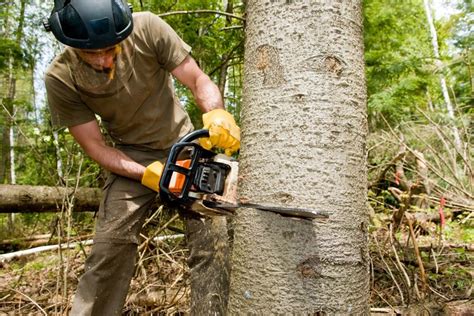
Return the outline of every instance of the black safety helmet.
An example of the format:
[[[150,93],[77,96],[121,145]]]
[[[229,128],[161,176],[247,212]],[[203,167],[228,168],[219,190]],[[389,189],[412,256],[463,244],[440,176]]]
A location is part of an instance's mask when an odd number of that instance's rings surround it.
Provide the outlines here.
[[[112,46],[124,40],[132,31],[133,27],[132,8],[127,3],[122,0],[55,0],[55,4],[50,16],[44,22],[44,26],[47,31],[52,31],[57,40],[66,45],[81,49],[99,49]]]

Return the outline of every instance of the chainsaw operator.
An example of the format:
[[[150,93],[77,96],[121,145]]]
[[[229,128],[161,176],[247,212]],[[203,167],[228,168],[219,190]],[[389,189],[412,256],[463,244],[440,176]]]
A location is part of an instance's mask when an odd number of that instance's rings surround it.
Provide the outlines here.
[[[66,45],[62,53],[53,60],[44,76],[53,127],[66,127],[88,156],[110,172],[103,189],[103,197],[97,214],[94,242],[73,300],[71,315],[120,315],[122,310],[133,274],[139,233],[159,190],[159,180],[169,148],[181,137],[193,130],[191,122],[174,92],[172,76],[190,89],[203,115],[204,128],[209,129],[210,137],[201,140],[201,145],[208,149],[215,147],[224,149],[229,155],[238,150],[240,145],[240,131],[231,114],[224,110],[222,97],[217,87],[199,67],[190,55],[190,48],[169,25],[150,12],[133,13],[124,0],[58,0],[44,26],[52,32],[58,41]],[[222,306],[217,303],[228,279],[227,265],[220,256],[213,255],[214,243],[219,238],[226,239],[225,225],[217,229],[212,227],[211,219],[185,218],[188,244],[190,250],[191,306],[198,300],[208,300],[208,314],[222,314]],[[219,276],[220,280],[203,280],[206,286],[195,292],[201,275]],[[110,146],[104,141],[99,122],[114,142]]]

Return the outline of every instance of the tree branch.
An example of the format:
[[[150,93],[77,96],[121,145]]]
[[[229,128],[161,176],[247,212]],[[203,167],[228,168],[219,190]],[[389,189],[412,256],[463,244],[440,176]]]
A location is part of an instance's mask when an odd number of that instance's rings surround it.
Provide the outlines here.
[[[214,10],[193,10],[189,11],[176,11],[157,14],[160,17],[170,16],[172,15],[193,14],[215,14],[219,15],[233,18],[238,20],[245,21],[245,18],[232,14],[220,11]]]

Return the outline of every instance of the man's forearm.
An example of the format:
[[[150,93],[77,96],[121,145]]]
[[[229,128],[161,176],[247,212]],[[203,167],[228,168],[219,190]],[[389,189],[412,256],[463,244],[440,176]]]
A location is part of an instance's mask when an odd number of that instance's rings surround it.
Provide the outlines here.
[[[105,145],[98,145],[93,148],[86,150],[86,153],[95,161],[104,168],[114,173],[130,178],[141,181],[145,168],[145,167],[136,162],[129,157],[124,153],[119,150],[109,146]]]
[[[133,179],[141,181],[145,168],[120,151],[106,144],[100,131],[99,126],[96,120],[92,120],[85,123],[72,126],[69,126],[69,131],[87,154],[95,161],[104,168],[114,173]]]
[[[202,112],[206,113],[215,109],[224,109],[223,99],[217,86],[212,81],[198,66],[191,56],[187,56],[175,69],[171,71],[172,75],[176,78],[183,84],[191,90],[198,106]]]
[[[202,75],[204,76],[199,77],[196,83],[196,87],[194,91],[192,91],[197,104],[201,110],[205,113],[215,109],[224,109],[224,106],[221,94],[218,88],[210,79],[207,75]]]

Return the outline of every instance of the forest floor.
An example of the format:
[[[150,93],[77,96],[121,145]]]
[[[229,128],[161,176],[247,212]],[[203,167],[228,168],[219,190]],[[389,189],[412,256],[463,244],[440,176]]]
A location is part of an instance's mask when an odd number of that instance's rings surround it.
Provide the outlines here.
[[[474,270],[473,265],[473,243],[464,243],[466,232],[458,225],[452,225],[443,240],[437,239],[429,235],[421,235],[420,227],[415,227],[417,237],[415,241],[410,240],[409,224],[400,229],[394,238],[386,227],[373,228],[370,234],[371,273],[371,288],[370,303],[373,315],[456,315],[453,311],[460,308],[471,313],[457,315],[472,315],[474,304],[472,296]],[[0,315],[64,315],[70,307],[73,294],[80,276],[83,272],[84,260],[89,247],[76,246],[74,249],[43,252],[1,263],[0,282]],[[184,239],[177,229],[181,224],[178,218],[174,223],[168,221],[167,225],[176,225],[172,231],[163,227],[151,228],[151,238],[156,231],[161,235],[167,235],[164,240],[146,241],[140,245],[138,262],[127,300],[124,315],[189,315],[189,298],[188,271],[186,263],[187,251]]]

